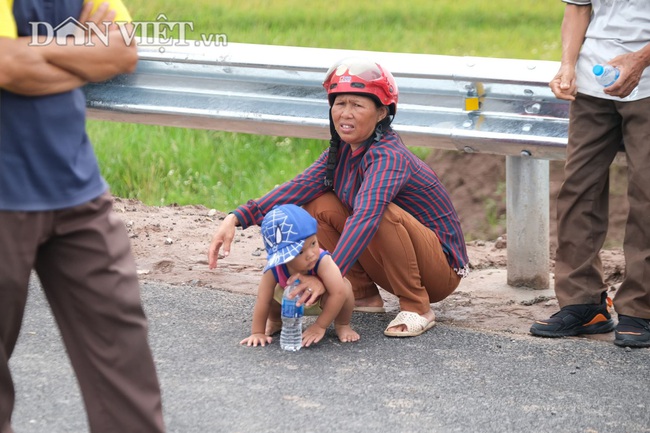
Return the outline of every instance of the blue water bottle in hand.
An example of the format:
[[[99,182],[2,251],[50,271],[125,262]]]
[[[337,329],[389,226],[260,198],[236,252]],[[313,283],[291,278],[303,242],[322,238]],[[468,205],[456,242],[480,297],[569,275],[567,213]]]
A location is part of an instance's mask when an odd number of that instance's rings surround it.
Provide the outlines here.
[[[619,77],[620,73],[618,69],[612,66],[607,64],[603,65],[599,64],[595,64],[593,68],[593,72],[596,79],[598,83],[604,87],[608,87],[612,85]]]
[[[597,64],[593,68],[593,72],[596,79],[598,83],[604,87],[608,87],[612,85],[618,79],[620,75],[620,71],[615,67],[607,64],[603,65]],[[621,99],[626,100],[633,99],[636,95],[638,91],[638,86],[636,86],[629,95]]]
[[[300,280],[296,279],[293,283],[285,288],[283,294],[281,309],[282,326],[280,340],[281,349],[289,351],[299,351],[302,345],[302,322],[304,314],[304,304],[296,307],[297,298],[289,299],[288,295],[300,284]]]

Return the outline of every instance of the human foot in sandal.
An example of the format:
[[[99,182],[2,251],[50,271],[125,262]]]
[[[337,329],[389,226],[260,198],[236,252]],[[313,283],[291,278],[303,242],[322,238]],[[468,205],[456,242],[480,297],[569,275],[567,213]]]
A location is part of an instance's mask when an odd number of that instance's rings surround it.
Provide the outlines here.
[[[420,335],[435,325],[435,316],[434,311],[430,310],[423,315],[412,312],[401,311],[394,320],[390,322],[384,333],[386,336],[395,337],[411,337]]]

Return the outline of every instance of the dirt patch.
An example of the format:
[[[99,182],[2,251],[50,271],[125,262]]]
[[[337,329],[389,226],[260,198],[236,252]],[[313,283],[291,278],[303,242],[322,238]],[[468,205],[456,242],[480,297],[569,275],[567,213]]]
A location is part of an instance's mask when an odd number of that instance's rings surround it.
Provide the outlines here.
[[[506,173],[504,156],[483,154],[470,154],[453,151],[433,150],[426,162],[435,170],[449,192],[459,215],[466,239],[471,240],[479,239],[495,241],[506,233]],[[610,171],[610,227],[604,248],[621,248],[628,209],[627,196],[627,168],[623,165],[613,165]],[[551,256],[554,257],[556,245],[556,198],[563,179],[563,171],[564,161],[551,161],[549,169],[550,184],[549,189],[549,221]]]
[[[507,266],[505,224],[505,165],[503,156],[473,155],[434,151],[429,161],[450,191],[468,239],[468,248],[472,271],[453,295],[433,307],[439,321],[465,327],[526,335],[532,320],[548,316],[558,309],[552,289],[538,291],[507,286]],[[196,286],[254,295],[265,261],[265,254],[258,228],[239,229],[230,256],[219,261],[218,270],[208,270],[207,251],[213,232],[226,214],[201,206],[177,206],[151,207],[134,200],[115,198],[115,208],[124,221],[130,235],[141,281],[157,281],[178,286],[180,290],[190,290]],[[612,188],[611,225],[608,248],[601,254],[606,277],[613,290],[621,280],[624,267],[624,256],[619,246],[622,241],[623,223],[627,210],[625,202],[624,168],[617,167],[611,180]],[[561,181],[562,163],[551,163],[551,257],[554,257],[554,198]],[[396,298],[382,291],[390,315],[397,310]]]

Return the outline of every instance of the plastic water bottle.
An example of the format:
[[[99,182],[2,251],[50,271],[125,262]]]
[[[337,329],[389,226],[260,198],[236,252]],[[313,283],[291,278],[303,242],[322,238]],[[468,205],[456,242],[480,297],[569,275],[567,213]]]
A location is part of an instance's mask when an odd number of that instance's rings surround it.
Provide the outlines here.
[[[603,65],[598,64],[593,67],[593,72],[596,79],[603,87],[608,87],[612,85],[619,78],[620,72],[617,68],[607,64]],[[621,99],[626,100],[635,97],[638,91],[638,86],[636,86],[629,95]]]
[[[596,79],[598,83],[604,87],[608,87],[612,85],[618,78],[620,74],[619,69],[607,64],[603,65],[597,64],[593,68],[593,72]]]
[[[302,345],[302,324],[304,312],[304,304],[298,307],[296,306],[297,298],[291,299],[287,297],[301,282],[297,280],[284,289],[281,309],[282,327],[280,339],[281,349],[289,351],[299,351]]]

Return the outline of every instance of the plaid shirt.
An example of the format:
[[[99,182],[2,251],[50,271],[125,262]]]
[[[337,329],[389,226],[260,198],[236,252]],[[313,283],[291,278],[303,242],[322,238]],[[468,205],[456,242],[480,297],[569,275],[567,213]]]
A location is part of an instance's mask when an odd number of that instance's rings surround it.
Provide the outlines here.
[[[447,192],[432,169],[407,149],[395,131],[389,130],[383,136],[381,140],[353,151],[348,143],[341,143],[338,155],[338,162],[334,175],[333,191],[351,212],[332,256],[344,276],[363,252],[378,229],[381,218],[388,204],[392,202],[408,212],[437,235],[451,267],[461,276],[467,275],[469,261],[463,236],[458,217]],[[256,200],[251,200],[233,211],[243,228],[261,224],[264,216],[275,205],[290,203],[302,205],[331,190],[324,183],[328,151],[326,150],[315,162],[302,173]]]

